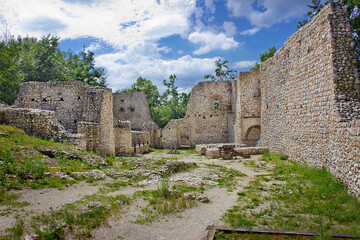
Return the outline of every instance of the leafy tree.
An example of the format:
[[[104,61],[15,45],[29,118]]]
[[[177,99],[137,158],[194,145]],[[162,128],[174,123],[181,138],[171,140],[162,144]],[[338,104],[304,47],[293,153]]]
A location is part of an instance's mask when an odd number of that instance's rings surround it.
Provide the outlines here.
[[[169,76],[169,81],[163,79],[163,84],[167,87],[166,91],[162,94],[161,98],[161,102],[160,106],[156,106],[151,108],[151,114],[154,121],[162,128],[166,126],[168,122],[172,119],[179,119],[184,117],[186,113],[186,109],[190,96],[190,92],[189,94],[183,93],[178,93],[178,88],[175,84],[177,79],[176,75]]]
[[[43,82],[50,81],[64,81],[74,79],[82,81],[92,85],[106,86],[106,78],[104,69],[95,67],[94,60],[94,53],[84,50],[78,54],[74,54],[70,50],[66,53],[60,51],[58,42],[60,38],[48,36],[39,39],[28,37],[23,38],[19,37],[16,40],[14,37],[6,38],[0,42],[0,100],[10,104],[14,102],[18,93],[20,83],[24,81],[39,81]]]
[[[75,54],[70,50],[66,53],[62,53],[64,54],[66,74],[65,79],[72,79],[80,81],[85,82],[91,85],[106,86],[106,79],[105,72],[104,68],[95,67],[94,58],[94,53],[90,51],[86,51],[85,45],[83,49],[79,54]]]
[[[229,62],[225,60],[223,63],[221,59],[219,59],[215,61],[216,68],[215,71],[215,76],[211,75],[206,75],[205,74],[204,79],[209,79],[213,81],[227,81],[236,80],[236,75],[237,71],[229,68],[226,64]]]
[[[17,70],[18,52],[19,45],[14,41],[2,41],[0,44],[0,100],[8,104],[12,104],[16,98],[19,90],[19,85],[23,78]]]
[[[165,92],[160,96],[157,86],[153,84],[150,80],[140,77],[139,77],[135,83],[133,83],[130,89],[124,89],[119,92],[144,92],[147,98],[150,108],[151,115],[153,120],[162,128],[166,126],[171,119],[176,119],[183,118],[186,113],[186,108],[191,94],[181,93],[178,92],[178,88],[175,83],[177,79],[176,75],[171,75],[168,80],[163,80],[163,83],[166,88]]]
[[[274,47],[268,48],[268,53],[266,50],[264,53],[260,53],[259,60],[260,58],[260,62],[263,62],[270,58],[275,54],[276,50],[277,49],[273,46]],[[261,65],[257,63],[256,62],[255,67],[259,68],[260,66]]]
[[[150,109],[151,108],[156,106],[160,106],[161,101],[160,100],[160,95],[157,86],[151,82],[152,81],[145,78],[139,77],[136,81],[136,82],[131,85],[131,88],[122,90],[119,92],[144,92],[148,101]]]

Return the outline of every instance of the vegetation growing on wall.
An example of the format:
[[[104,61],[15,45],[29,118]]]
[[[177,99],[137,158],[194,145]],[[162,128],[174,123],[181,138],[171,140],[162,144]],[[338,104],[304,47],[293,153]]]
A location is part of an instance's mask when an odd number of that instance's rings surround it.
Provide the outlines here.
[[[71,51],[63,52],[59,49],[59,40],[60,38],[48,35],[47,37],[43,37],[39,40],[31,37],[19,37],[16,39],[12,37],[6,37],[0,44],[0,100],[10,104],[14,102],[18,93],[21,82],[32,81],[38,81],[42,82],[53,81],[66,81],[72,79],[81,81],[93,85],[106,86],[106,81],[105,70],[102,68],[95,67],[94,60],[94,53],[85,49],[85,48],[78,54]]]
[[[273,46],[274,47],[268,48],[268,53],[266,50],[264,53],[260,53],[259,58],[261,63],[262,62],[263,62],[270,58],[275,54],[276,50],[277,49]],[[256,68],[259,68],[260,66],[261,65],[256,62],[255,65]]]

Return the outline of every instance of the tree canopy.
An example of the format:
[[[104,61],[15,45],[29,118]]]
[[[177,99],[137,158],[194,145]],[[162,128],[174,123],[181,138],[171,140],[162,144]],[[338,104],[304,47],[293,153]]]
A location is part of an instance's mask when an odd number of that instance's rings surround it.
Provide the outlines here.
[[[229,81],[236,80],[237,71],[229,68],[226,64],[229,62],[225,60],[223,61],[220,59],[219,59],[215,61],[216,68],[215,69],[215,75],[206,75],[205,74],[204,79],[209,79],[213,81]]]
[[[186,113],[186,108],[191,94],[179,93],[176,83],[177,78],[176,75],[170,75],[168,80],[163,80],[163,83],[166,89],[162,95],[160,95],[157,86],[147,79],[139,77],[136,82],[132,84],[131,88],[122,90],[119,92],[144,92],[148,101],[152,118],[160,126],[158,127],[164,128],[171,119],[179,119],[184,117]]]
[[[32,81],[38,81],[42,82],[53,81],[66,81],[72,79],[85,82],[91,85],[106,86],[106,81],[105,70],[102,68],[95,67],[94,60],[94,54],[90,51],[86,51],[85,47],[79,54],[74,53],[70,50],[63,52],[59,49],[59,37],[49,36],[43,37],[39,40],[31,37],[5,38],[0,42],[0,100],[9,104],[13,103],[17,96],[21,82]]]
[[[144,92],[146,96],[150,108],[157,106],[159,106],[161,102],[160,99],[160,95],[157,86],[151,82],[152,81],[145,78],[139,77],[131,86],[131,88],[122,90],[119,92]]]

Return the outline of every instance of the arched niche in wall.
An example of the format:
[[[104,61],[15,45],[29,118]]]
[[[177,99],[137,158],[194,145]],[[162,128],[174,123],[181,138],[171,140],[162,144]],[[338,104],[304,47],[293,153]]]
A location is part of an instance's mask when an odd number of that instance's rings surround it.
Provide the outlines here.
[[[246,130],[245,137],[245,142],[250,146],[256,146],[260,138],[261,129],[259,125],[254,125],[250,127]]]

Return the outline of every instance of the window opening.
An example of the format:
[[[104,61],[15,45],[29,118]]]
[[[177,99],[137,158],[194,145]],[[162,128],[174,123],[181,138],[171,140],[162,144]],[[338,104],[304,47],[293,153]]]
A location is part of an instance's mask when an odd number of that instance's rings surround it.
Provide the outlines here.
[[[215,100],[214,98],[213,105],[213,109],[218,110],[220,107],[220,103],[218,98],[216,98]]]

